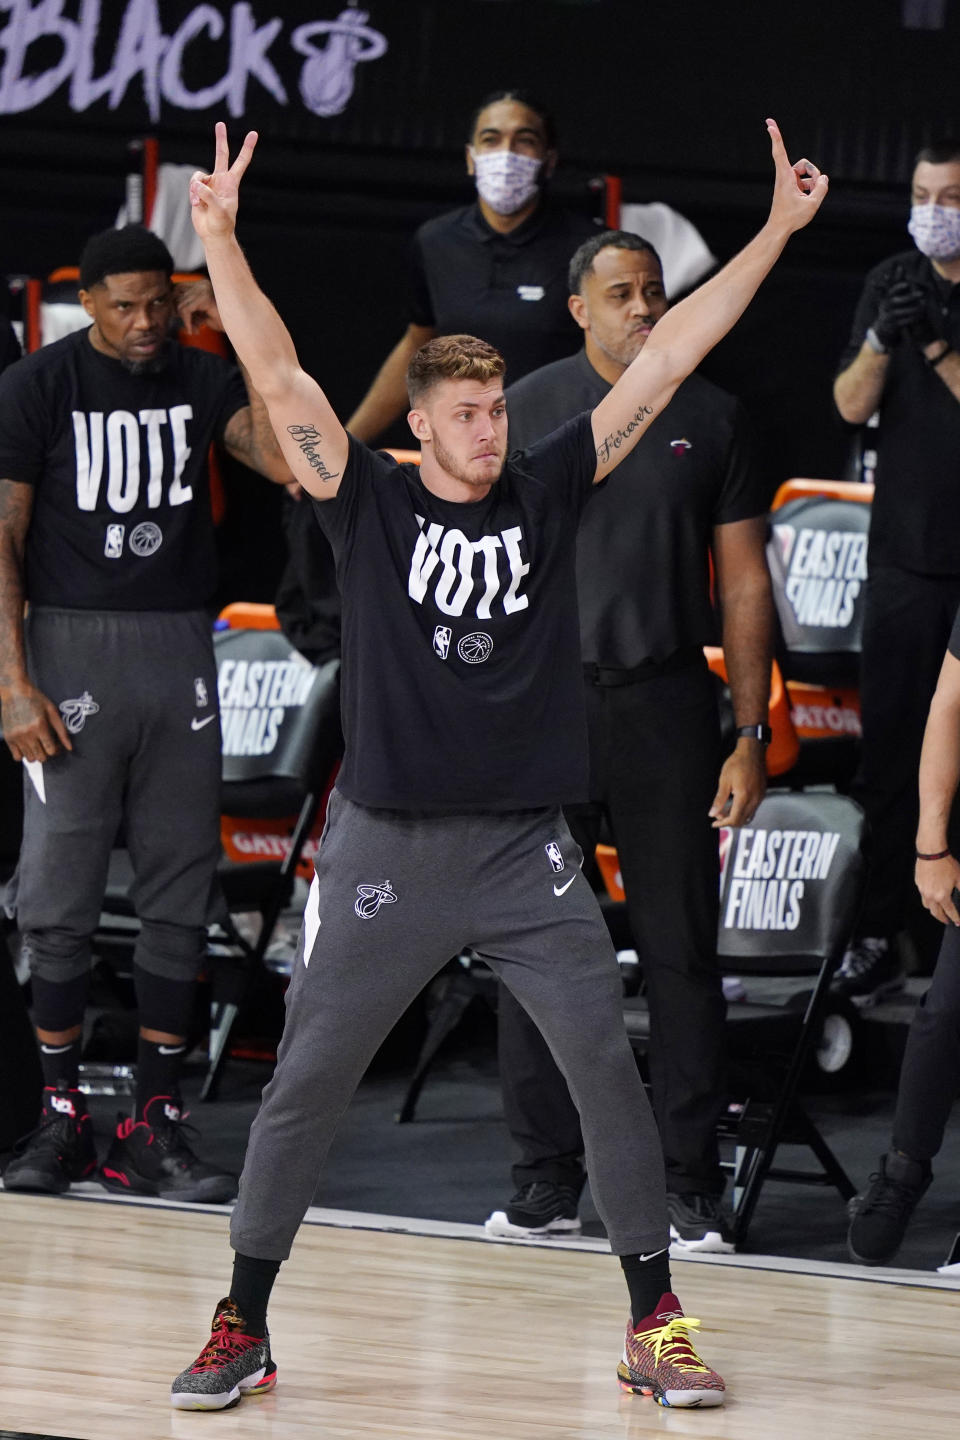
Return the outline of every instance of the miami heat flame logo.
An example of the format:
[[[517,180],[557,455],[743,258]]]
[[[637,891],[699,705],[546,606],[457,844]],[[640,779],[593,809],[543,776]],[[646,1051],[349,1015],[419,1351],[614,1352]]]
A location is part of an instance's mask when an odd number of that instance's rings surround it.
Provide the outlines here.
[[[355,912],[358,917],[366,919],[375,917],[382,905],[396,903],[397,897],[389,881],[385,881],[378,884],[366,884],[357,886],[358,899],[355,903]]]
[[[72,734],[77,734],[83,729],[86,719],[99,712],[99,704],[93,700],[90,692],[84,691],[79,697],[62,701],[58,707],[62,716],[67,730]]]

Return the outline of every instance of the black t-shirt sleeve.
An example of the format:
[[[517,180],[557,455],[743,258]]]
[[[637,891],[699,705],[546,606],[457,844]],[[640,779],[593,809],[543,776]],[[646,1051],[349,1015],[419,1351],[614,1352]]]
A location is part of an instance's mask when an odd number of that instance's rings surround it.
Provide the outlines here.
[[[741,404],[736,402],[731,435],[725,459],[723,482],[713,518],[714,525],[728,524],[765,515],[771,498],[760,464],[755,432]]]
[[[364,495],[370,491],[378,468],[392,466],[398,470],[397,480],[400,484],[399,469],[391,458],[374,451],[348,433],[349,447],[348,456],[343,475],[335,495],[329,499],[312,500],[316,516],[335,551],[339,563],[349,551],[354,539]]]
[[[578,514],[592,492],[597,460],[592,428],[592,411],[583,411],[516,455],[518,469],[542,478],[548,482],[552,496],[562,496],[570,508]]]
[[[50,429],[31,370],[25,363],[9,368],[0,378],[0,478],[37,485],[41,477],[45,460],[45,441]]]
[[[958,610],[948,642],[948,649],[950,654],[959,661],[960,659],[960,610]]]
[[[222,444],[225,430],[229,422],[236,413],[250,404],[249,397],[241,372],[236,366],[231,365],[223,387],[222,400],[215,428],[215,439]]]
[[[434,327],[435,318],[426,271],[420,233],[418,232],[411,244],[408,259],[408,272],[407,319],[409,323],[425,327]]]

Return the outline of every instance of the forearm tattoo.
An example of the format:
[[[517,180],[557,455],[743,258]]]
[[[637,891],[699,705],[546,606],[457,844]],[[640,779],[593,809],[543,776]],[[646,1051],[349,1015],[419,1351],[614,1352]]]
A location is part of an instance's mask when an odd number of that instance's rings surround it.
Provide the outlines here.
[[[286,427],[307,462],[314,470],[321,481],[326,482],[339,478],[339,472],[330,472],[316,448],[322,441],[323,437],[312,424],[295,424]]]
[[[32,486],[0,480],[0,686],[9,686],[25,676],[23,633],[24,590],[23,585],[23,550],[32,507]]]
[[[598,460],[601,465],[609,461],[613,452],[619,449],[623,443],[638,429],[653,412],[651,407],[641,404],[623,429],[619,429],[615,433],[605,436],[596,449],[596,453]]]

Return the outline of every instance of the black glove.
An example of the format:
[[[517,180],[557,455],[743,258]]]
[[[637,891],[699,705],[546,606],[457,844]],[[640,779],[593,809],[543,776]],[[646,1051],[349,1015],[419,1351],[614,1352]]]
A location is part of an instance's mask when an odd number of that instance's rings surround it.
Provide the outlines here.
[[[894,348],[906,335],[917,344],[927,344],[937,336],[926,316],[926,291],[904,278],[894,280],[879,301],[875,318],[871,327],[878,341],[887,350]],[[922,339],[917,332],[921,329],[931,332]]]

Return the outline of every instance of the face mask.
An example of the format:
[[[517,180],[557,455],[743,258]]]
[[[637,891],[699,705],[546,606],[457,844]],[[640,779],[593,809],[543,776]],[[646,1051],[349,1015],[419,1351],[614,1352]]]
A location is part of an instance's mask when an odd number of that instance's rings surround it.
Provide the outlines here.
[[[509,216],[522,209],[537,195],[538,179],[542,166],[542,160],[507,150],[501,149],[480,154],[471,150],[475,168],[475,178],[478,194],[497,214]]]
[[[917,247],[923,254],[934,260],[951,261],[960,258],[960,209],[931,204],[912,206],[910,220],[907,228]]]

